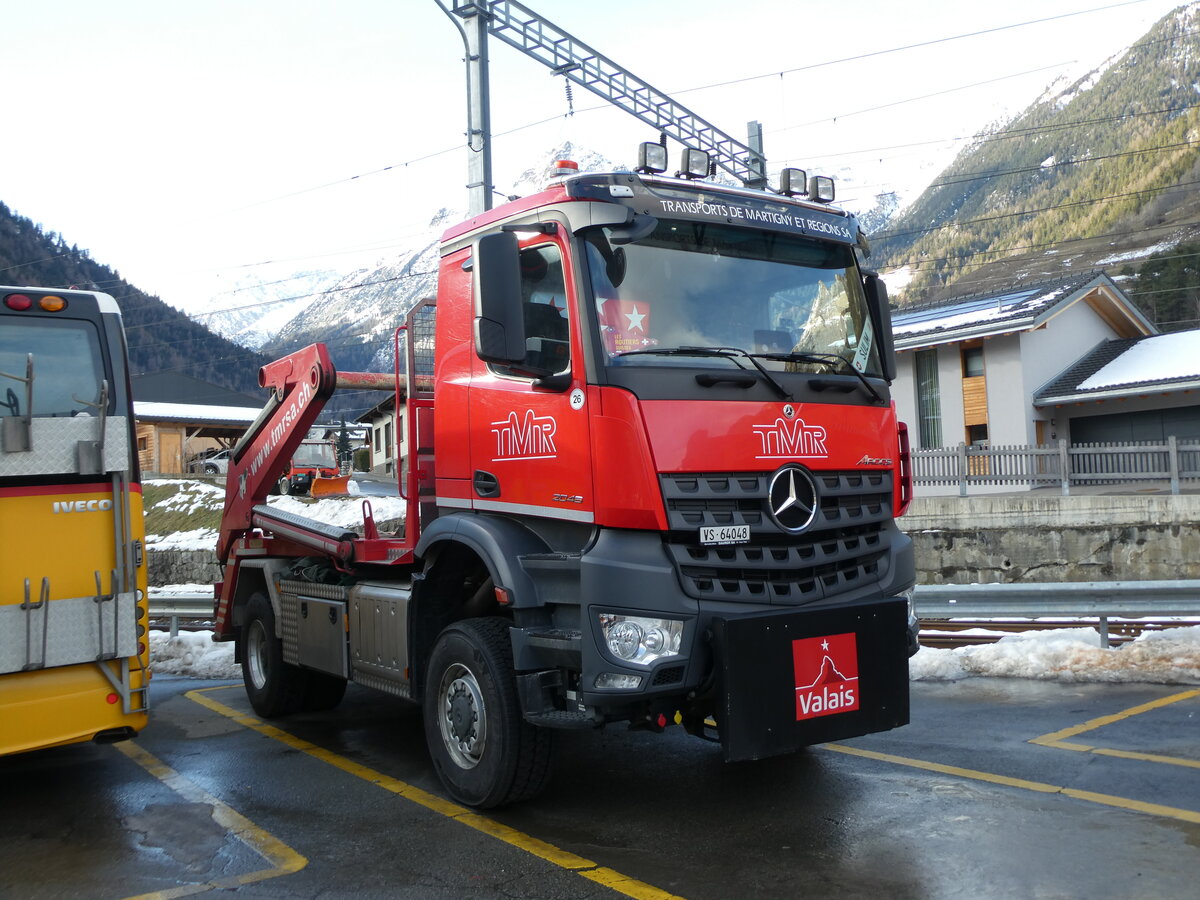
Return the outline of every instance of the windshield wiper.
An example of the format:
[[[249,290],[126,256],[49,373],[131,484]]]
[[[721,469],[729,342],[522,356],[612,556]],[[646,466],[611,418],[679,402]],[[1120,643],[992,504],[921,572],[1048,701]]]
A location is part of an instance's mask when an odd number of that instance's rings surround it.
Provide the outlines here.
[[[745,368],[739,361],[740,357],[747,359],[782,399],[792,400],[793,396],[752,354],[743,349],[735,347],[724,347],[681,346],[664,348],[650,347],[620,352],[613,355],[621,357],[631,355],[654,354],[663,355],[720,357],[729,359],[741,368]]]
[[[852,374],[856,376],[870,396],[876,402],[883,402],[883,398],[876,389],[872,386],[863,373],[848,360],[840,355],[832,353],[798,352],[781,352],[750,354],[751,358],[755,357],[787,362],[803,362],[828,365],[837,365],[848,370]]]

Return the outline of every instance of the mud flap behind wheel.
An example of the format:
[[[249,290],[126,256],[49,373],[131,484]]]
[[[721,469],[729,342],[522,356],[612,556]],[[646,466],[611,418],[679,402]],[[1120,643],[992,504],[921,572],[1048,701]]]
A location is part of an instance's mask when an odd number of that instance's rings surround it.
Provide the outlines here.
[[[748,760],[784,753],[807,745],[887,730],[908,723],[907,607],[903,598],[834,609],[784,612],[713,620],[713,637],[720,691],[718,724],[726,761]]]

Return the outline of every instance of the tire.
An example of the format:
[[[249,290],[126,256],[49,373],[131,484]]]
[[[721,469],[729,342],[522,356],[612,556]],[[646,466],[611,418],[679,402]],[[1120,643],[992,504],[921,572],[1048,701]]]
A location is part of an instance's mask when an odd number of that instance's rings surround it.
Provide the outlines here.
[[[312,712],[319,712],[333,709],[340,703],[344,696],[347,686],[347,681],[337,676],[311,670],[303,670],[307,680],[303,693],[302,710]]]
[[[277,493],[280,495],[288,495],[292,493],[290,481],[288,476],[283,476],[279,481],[277,485]]]
[[[468,619],[448,626],[437,639],[430,657],[423,698],[426,739],[436,771],[448,793],[459,802],[478,808],[493,808],[506,803],[532,798],[544,788],[550,773],[553,751],[553,733],[530,725],[522,717],[516,691],[508,621],[498,618]]]
[[[204,467],[204,473],[210,475],[215,475],[219,474],[219,468],[214,464],[206,464]]]
[[[256,713],[263,718],[274,718],[298,711],[304,706],[306,689],[309,682],[308,673],[283,661],[281,640],[275,636],[275,617],[269,599],[263,593],[255,593],[249,600],[246,619],[239,638],[244,683],[249,700]]]

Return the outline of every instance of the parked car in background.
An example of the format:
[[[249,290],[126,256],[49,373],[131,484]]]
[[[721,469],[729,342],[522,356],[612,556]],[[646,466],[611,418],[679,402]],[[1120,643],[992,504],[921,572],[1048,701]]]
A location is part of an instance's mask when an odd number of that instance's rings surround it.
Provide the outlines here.
[[[205,455],[196,458],[189,464],[189,471],[193,473],[214,475],[227,473],[230,457],[232,453],[232,449],[207,451]]]

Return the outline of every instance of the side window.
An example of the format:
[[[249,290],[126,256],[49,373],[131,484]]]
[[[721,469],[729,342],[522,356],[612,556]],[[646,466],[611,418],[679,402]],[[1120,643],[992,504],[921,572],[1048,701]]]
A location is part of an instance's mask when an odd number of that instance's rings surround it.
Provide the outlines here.
[[[526,338],[526,350],[525,363],[555,373],[565,371],[570,365],[567,303],[561,253],[555,244],[544,244],[523,250],[520,254],[521,280]],[[505,374],[516,374],[504,367],[496,367],[496,371]]]

